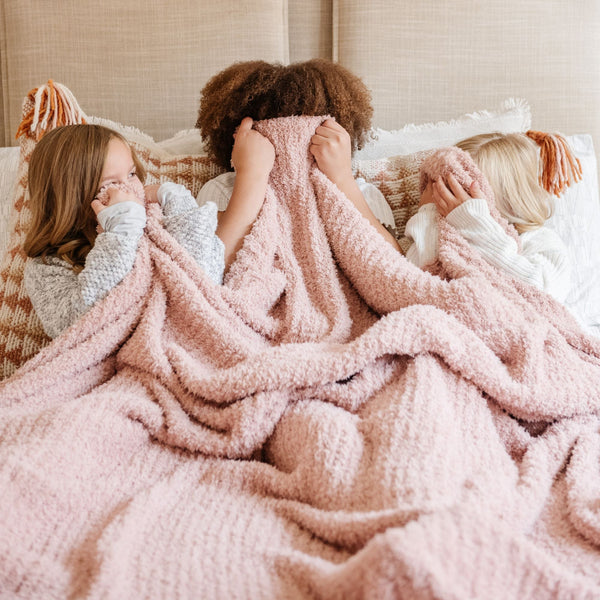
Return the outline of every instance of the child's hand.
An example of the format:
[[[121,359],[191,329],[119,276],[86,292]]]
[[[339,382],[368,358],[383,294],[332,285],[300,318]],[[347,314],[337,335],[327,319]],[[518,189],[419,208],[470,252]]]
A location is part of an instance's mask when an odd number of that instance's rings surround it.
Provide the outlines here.
[[[351,160],[352,152],[351,138],[347,131],[333,119],[326,119],[316,130],[311,139],[309,150],[314,157],[319,168],[327,177],[341,189],[344,187],[344,183],[354,178],[352,172]]]
[[[469,199],[482,197],[481,190],[476,182],[472,183],[468,192],[458,182],[452,174],[449,174],[447,183],[440,179],[436,180],[433,185],[433,199],[437,207],[440,214],[445,217],[453,210]]]
[[[122,202],[129,201],[135,202],[144,206],[144,202],[133,193],[131,192],[127,192],[115,187],[111,187],[107,189],[108,201],[104,204],[97,199],[94,199],[91,204],[92,208],[96,215],[109,206]]]
[[[157,192],[161,184],[153,184],[144,186],[144,189],[146,201],[147,204],[154,203],[158,203]]]
[[[267,178],[273,167],[275,156],[275,151],[273,146],[269,140],[257,131],[252,129],[253,121],[251,117],[246,117],[241,122],[234,136],[235,141],[233,146],[231,162],[236,172],[236,176],[247,176],[245,175]]]
[[[420,207],[426,204],[434,203],[433,192],[433,184],[431,180],[429,180],[423,192],[422,192],[418,206]]]

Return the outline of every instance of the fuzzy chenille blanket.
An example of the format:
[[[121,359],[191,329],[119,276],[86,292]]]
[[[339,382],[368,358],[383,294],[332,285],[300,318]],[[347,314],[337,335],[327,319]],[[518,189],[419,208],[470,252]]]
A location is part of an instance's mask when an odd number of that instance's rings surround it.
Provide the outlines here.
[[[221,287],[214,285],[160,225],[159,208],[152,208],[133,272],[104,300],[0,386],[0,596],[8,598],[283,599],[314,598],[580,599],[600,597],[600,346],[581,333],[567,312],[548,296],[506,277],[487,264],[442,221],[438,276],[419,270],[386,243],[315,165],[307,149],[320,118],[292,117],[255,124],[276,146],[276,160],[264,207]]]

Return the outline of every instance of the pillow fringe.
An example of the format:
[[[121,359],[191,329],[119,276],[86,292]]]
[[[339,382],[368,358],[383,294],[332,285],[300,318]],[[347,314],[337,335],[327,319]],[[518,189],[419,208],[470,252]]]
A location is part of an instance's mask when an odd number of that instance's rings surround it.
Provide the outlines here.
[[[543,132],[531,130],[527,132],[527,136],[537,143],[540,148],[540,159],[541,167],[539,180],[540,184],[545,190],[554,195],[559,195],[568,187],[582,179],[582,170],[580,161],[572,152],[566,139],[558,133],[551,134]]]
[[[16,139],[24,135],[37,141],[49,130],[59,126],[86,122],[86,117],[73,94],[67,87],[50,79],[47,83],[31,90],[26,97],[23,104],[23,118],[17,130]]]

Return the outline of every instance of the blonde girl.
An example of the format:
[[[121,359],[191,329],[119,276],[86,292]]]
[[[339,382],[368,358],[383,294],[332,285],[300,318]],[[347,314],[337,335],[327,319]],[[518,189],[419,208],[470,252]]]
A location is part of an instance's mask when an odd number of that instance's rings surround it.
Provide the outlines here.
[[[422,194],[419,210],[407,223],[406,235],[414,241],[407,252],[407,258],[419,266],[424,266],[437,259],[437,213],[446,218],[472,245],[477,248],[488,262],[511,275],[549,293],[559,301],[564,301],[570,289],[570,263],[567,248],[559,236],[545,225],[553,210],[553,196],[540,185],[540,149],[538,144],[526,133],[490,133],[475,136],[459,142],[457,146],[470,154],[491,185],[497,209],[515,228],[519,235],[520,251],[515,240],[492,218],[488,206],[476,184],[466,191],[450,174],[447,181],[439,179],[428,186]]]

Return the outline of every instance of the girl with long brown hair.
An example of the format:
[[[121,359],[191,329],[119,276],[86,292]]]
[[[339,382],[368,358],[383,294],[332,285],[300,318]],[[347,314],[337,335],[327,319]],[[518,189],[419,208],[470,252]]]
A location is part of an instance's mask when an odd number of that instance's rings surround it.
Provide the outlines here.
[[[265,180],[265,189],[254,190],[241,211],[235,205],[229,210],[230,224],[221,227],[222,241],[217,232],[217,206],[212,202],[199,207],[195,199],[185,187],[171,182],[144,187],[145,170],[125,138],[109,128],[91,124],[60,126],[46,133],[37,144],[31,156],[28,174],[29,199],[32,217],[24,243],[24,250],[29,259],[26,264],[24,281],[34,308],[48,336],[56,337],[94,304],[108,294],[133,268],[139,243],[146,224],[146,202],[159,202],[164,215],[163,225],[190,254],[216,284],[221,283],[225,266],[224,257],[228,247],[237,245],[238,239],[256,213],[252,203],[261,205],[265,195],[266,179],[274,161],[273,147],[261,134],[246,136],[244,129],[237,134],[236,156],[245,181]]]

